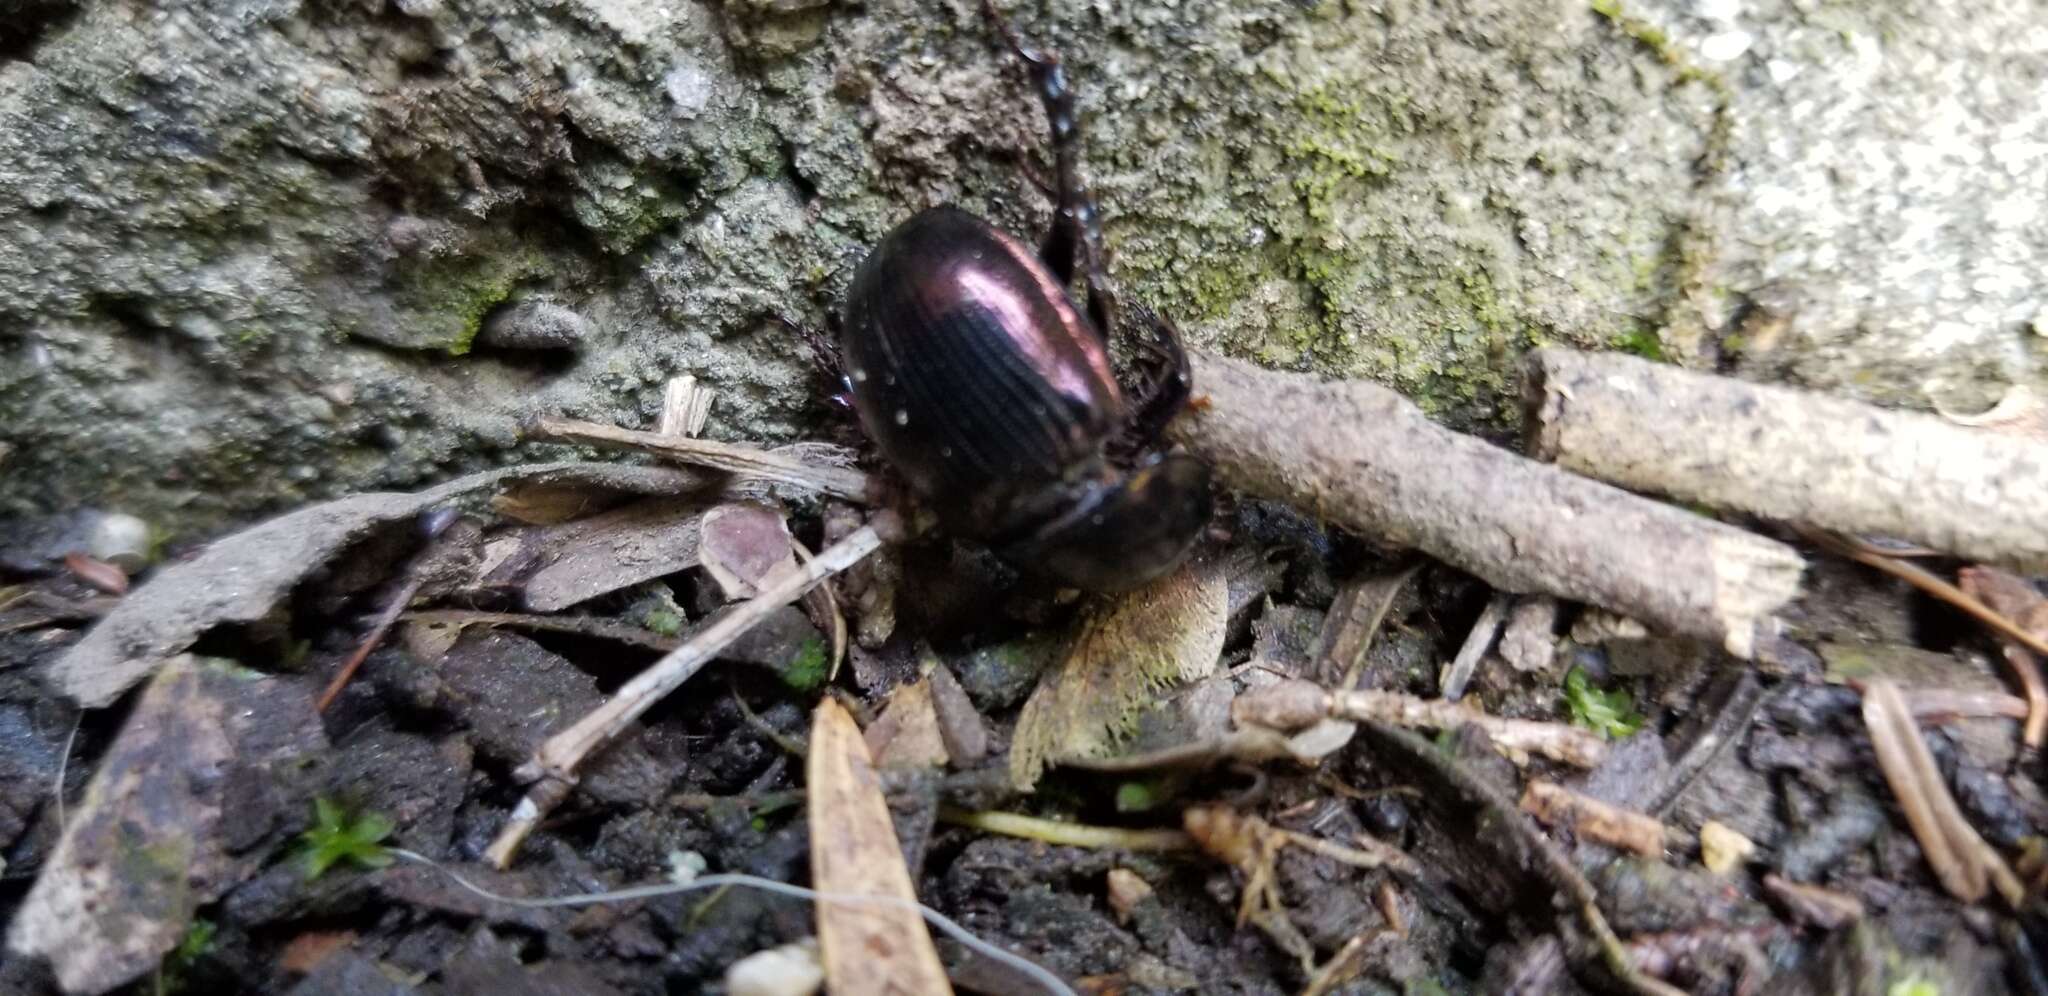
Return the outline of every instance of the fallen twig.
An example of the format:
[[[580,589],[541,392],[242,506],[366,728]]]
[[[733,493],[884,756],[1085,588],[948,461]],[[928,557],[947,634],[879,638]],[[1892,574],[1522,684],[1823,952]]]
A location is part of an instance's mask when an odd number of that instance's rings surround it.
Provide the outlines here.
[[[1462,698],[1464,690],[1485,654],[1493,645],[1506,619],[1513,596],[1505,592],[1495,592],[1473,624],[1453,661],[1444,671],[1440,681],[1440,696],[1446,700],[1455,701]]]
[[[951,807],[942,807],[937,816],[941,822],[1060,846],[1137,851],[1175,851],[1193,849],[1194,843],[1185,832],[1178,830],[1149,830],[1070,823],[999,811],[969,811]]]
[[[871,476],[856,470],[813,463],[760,449],[674,435],[626,429],[615,426],[542,415],[528,421],[524,427],[526,436],[547,441],[583,444],[640,451],[691,464],[801,487],[857,502],[874,503],[876,492]]]
[[[1519,804],[1521,809],[1547,824],[1569,826],[1579,837],[1654,858],[1661,857],[1664,851],[1665,827],[1655,817],[1604,802],[1541,779],[1533,779],[1527,785]]]
[[[674,649],[683,642],[682,638],[661,635],[637,625],[609,618],[575,615],[567,616],[452,609],[414,611],[401,614],[400,620],[431,626],[482,626],[558,632],[618,642],[665,652]]]
[[[315,703],[314,708],[315,713],[323,713],[341,693],[364,661],[381,643],[385,635],[418,593],[427,578],[419,572],[410,572],[396,592],[392,593],[368,632],[358,643],[355,649],[336,672]]]
[[[1962,568],[1958,576],[1959,589],[1984,603],[1991,610],[2010,620],[2025,633],[2038,639],[2048,628],[2048,601],[2027,580],[1997,568],[1979,566]],[[2040,669],[2040,661],[2030,647],[2007,636],[2004,641],[2004,656],[2027,701],[2028,713],[2023,729],[2023,742],[2030,748],[2039,749],[2048,739],[2048,684],[2044,684]]]
[[[1512,760],[1524,761],[1530,751],[1577,767],[1594,768],[1606,757],[1607,744],[1596,733],[1566,724],[1491,716],[1466,703],[1435,700],[1381,690],[1362,690],[1333,693],[1311,682],[1291,680],[1243,693],[1232,705],[1233,720],[1240,725],[1264,726],[1284,730],[1299,729],[1324,718],[1383,721],[1397,726],[1448,729],[1467,724],[1478,726]]]
[[[1195,382],[1210,404],[1177,420],[1170,430],[1175,439],[1212,463],[1226,483],[1249,492],[1286,501],[1353,530],[1423,550],[1508,592],[1540,592],[1609,608],[1675,633],[1707,639],[1741,658],[1751,657],[1759,637],[1777,632],[1774,613],[1796,595],[1804,561],[1784,544],[1539,463],[1443,428],[1395,392],[1363,381],[1326,382],[1198,353],[1193,356]]]
[[[1636,490],[1850,532],[1895,535],[1977,560],[2048,571],[2048,446],[2019,437],[1960,426],[1936,416],[1895,411],[1783,387],[1757,385],[1613,353],[1592,354],[1552,348],[1535,351],[1528,360],[1530,448],[1568,469]]]
[[[1808,527],[1799,529],[1800,533],[1820,546],[1896,577],[1968,614],[2014,643],[2037,655],[2048,655],[2048,642],[1968,592],[1916,565],[1888,555],[1876,548],[1821,530]],[[2029,715],[2024,735],[2029,746],[2038,748],[2048,736],[2048,691],[2032,658],[2005,655],[2029,703]]]
[[[495,867],[506,868],[520,845],[544,816],[564,799],[575,783],[575,771],[590,754],[614,738],[653,705],[683,683],[724,648],[773,611],[794,601],[814,586],[865,558],[884,543],[882,529],[896,530],[894,515],[884,512],[878,521],[864,526],[765,589],[756,598],[737,605],[618,690],[612,698],[571,727],[545,741],[532,759],[515,773],[533,785],[485,854]]]
[[[1645,811],[1659,818],[1665,817],[1686,791],[1725,751],[1744,737],[1767,691],[1753,669],[1744,669],[1715,707],[1711,719],[1691,739],[1688,745],[1639,802]]]
[[[1591,934],[1602,965],[1624,989],[1645,996],[1684,996],[1681,991],[1638,970],[1627,949],[1599,909],[1597,892],[1559,848],[1516,812],[1515,805],[1492,784],[1474,774],[1416,735],[1380,721],[1361,721],[1361,731],[1373,748],[1398,770],[1426,772],[1443,782],[1447,792],[1433,792],[1424,804],[1440,810],[1461,810],[1483,831],[1477,841],[1498,854],[1505,867],[1534,874],[1576,911],[1580,924]]]
[[[1869,681],[1863,696],[1863,716],[1881,768],[1927,861],[1946,890],[1966,903],[1982,899],[1989,887],[1994,887],[2013,909],[2023,904],[2025,888],[2001,856],[1969,824],[1943,780],[1933,758],[1895,685],[1886,680]]]

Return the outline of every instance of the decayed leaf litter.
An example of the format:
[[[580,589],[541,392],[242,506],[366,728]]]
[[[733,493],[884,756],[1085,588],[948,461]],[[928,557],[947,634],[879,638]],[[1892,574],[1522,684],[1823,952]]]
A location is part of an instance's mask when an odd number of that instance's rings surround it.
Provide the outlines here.
[[[1791,635],[1819,648],[1818,659],[1766,661],[1777,694],[1742,707],[1760,721],[1736,723],[1731,731],[1713,732],[1716,677],[1730,666],[1714,647],[1702,647],[1625,626],[1574,627],[1575,638],[1553,647],[1546,663],[1541,612],[1516,638],[1513,670],[1483,649],[1491,640],[1438,631],[1418,644],[1404,631],[1471,597],[1469,585],[1447,571],[1429,570],[1416,579],[1388,567],[1380,576],[1396,580],[1362,640],[1356,624],[1360,584],[1341,591],[1329,579],[1333,561],[1316,549],[1328,545],[1321,532],[1301,522],[1292,536],[1268,532],[1250,515],[1239,515],[1240,536],[1232,552],[1217,552],[1122,602],[1080,605],[1069,630],[1069,641],[1047,659],[1047,674],[1011,726],[998,725],[993,734],[1012,779],[1048,764],[1111,771],[1125,790],[1115,801],[1135,813],[1228,794],[1226,786],[1247,791],[1216,814],[1268,844],[1218,844],[1198,834],[1236,874],[1209,880],[1223,907],[1254,908],[1284,959],[1267,967],[1275,977],[1325,987],[1357,971],[1388,979],[1418,978],[1445,971],[1462,943],[1454,937],[1504,918],[1540,948],[1546,937],[1563,937],[1557,971],[1576,965],[1579,979],[1598,978],[1599,965],[1618,972],[1626,986],[1656,992],[1664,983],[1642,973],[1671,974],[1705,991],[1753,983],[1764,967],[1802,950],[1761,900],[1768,896],[1799,922],[1844,921],[1843,910],[1899,909],[1899,880],[1925,874],[1912,859],[1907,834],[1882,818],[1886,805],[1849,735],[1828,732],[1854,715],[1829,695],[1910,682],[1898,700],[1915,717],[1981,731],[1974,739],[1937,739],[1961,798],[1931,803],[1952,850],[1982,856],[1987,848],[2010,847],[2016,858],[1997,891],[2016,906],[2035,900],[2043,808],[2038,785],[2000,775],[2010,765],[2031,763],[2010,749],[1998,754],[2001,739],[2010,745],[2014,710],[1986,688],[1976,699],[1944,695],[1953,680],[1894,674],[1916,636],[1909,607],[1897,593],[1846,572],[1823,573],[1825,594],[1842,596],[1838,603],[1809,597],[1806,615],[1792,620]],[[779,526],[783,514],[765,506],[733,504],[726,485],[672,472],[633,472],[607,480],[609,471],[549,470],[543,480],[580,477],[606,481],[594,487],[587,480],[558,492],[501,503],[502,508],[562,507],[568,493],[570,515],[530,515],[553,523],[497,531],[477,559],[477,576],[469,584],[437,584],[444,597],[505,599],[528,612],[444,616],[433,624],[466,631],[453,644],[439,643],[442,668],[422,668],[389,651],[368,669],[369,686],[354,692],[354,718],[343,718],[372,727],[363,717],[394,706],[455,715],[470,731],[466,739],[496,765],[516,766],[550,730],[558,730],[598,700],[599,691],[587,676],[571,682],[589,689],[576,696],[547,691],[547,675],[578,676],[582,672],[541,646],[503,630],[530,623],[537,633],[561,623],[531,610],[562,605],[533,599],[537,578],[574,577],[601,598],[608,583],[638,591],[633,606],[672,604],[688,617],[717,612],[722,603],[759,592],[763,583],[796,563]],[[1557,721],[1556,681],[1530,681],[1521,672],[1556,680],[1564,669],[1576,677],[1590,668],[1603,686],[1635,685],[1644,711],[1679,710],[1680,724],[1670,739],[1640,732],[1620,742],[1624,750],[1580,752],[1581,763],[1595,765],[1593,773],[1575,777],[1567,767],[1520,774],[1502,764],[1528,763],[1527,751],[1487,735],[1474,709],[1420,698],[1385,714],[1352,703],[1400,701],[1386,686],[1426,688],[1438,662],[1460,643],[1482,646],[1474,656],[1474,695],[1492,704],[1502,723],[1533,721],[1540,740],[1546,720],[1565,744],[1585,734]],[[916,654],[909,684],[898,685],[869,735],[883,758],[905,762],[905,769],[969,760],[980,755],[962,744],[974,740],[974,724],[959,723],[959,701],[1016,704],[1016,692],[993,694],[1000,687],[1018,688],[1009,678],[960,682],[947,655]],[[675,757],[688,747],[636,748],[637,734],[601,753],[578,789],[591,803],[622,807],[643,824],[660,822],[647,800],[659,798],[671,778],[654,756]],[[1445,774],[1401,766],[1370,751],[1345,748],[1359,724],[1377,725],[1390,718],[1445,728],[1455,780],[1432,789],[1428,780]],[[1525,804],[1568,790],[1584,799],[1565,811],[1543,802],[1551,833],[1577,849],[1539,863],[1544,874],[1524,879],[1501,874],[1503,854],[1522,854],[1541,840],[1530,826],[1514,822],[1512,798],[1526,776]],[[398,532],[457,486],[433,491],[434,501],[410,495],[370,506],[367,515],[342,504],[341,521],[366,524],[290,530],[314,538],[313,552],[340,547],[379,522]],[[705,512],[717,508],[749,526],[718,533],[716,567],[705,567],[701,582],[647,602],[648,587],[692,564],[673,548],[692,525],[698,531],[697,563],[704,563]],[[1596,841],[1608,839],[1586,814],[1654,807],[1675,822],[1666,825],[1663,854],[1638,835],[1627,846],[1641,856],[1622,859]],[[1689,854],[1713,839],[1717,854],[1741,841],[1762,850],[1750,863],[1778,869],[1752,896],[1699,906],[1699,899],[1723,890],[1743,859],[1714,858],[1715,870],[1693,869]],[[151,604],[146,586],[116,611],[155,639],[130,641],[137,651],[180,651],[178,633],[188,641],[211,628],[203,610],[172,616],[170,628],[134,622]],[[125,935],[134,946],[122,960],[86,961],[105,971],[130,971],[183,937],[192,908],[162,913],[154,929]],[[821,661],[831,622],[796,631],[776,649],[752,655],[781,665],[781,678],[798,686],[804,679],[799,661]],[[1219,979],[1219,972],[1243,971],[1210,961],[1207,976],[1199,958],[1178,966],[1161,952],[1128,954],[1120,964],[1125,979]],[[1792,819],[1747,809],[1707,787],[1758,776],[1788,779],[1781,792]],[[539,692],[530,705],[492,713],[505,647],[528,646],[539,670],[512,680],[522,691]],[[486,915],[489,907],[437,900],[419,885],[431,875],[409,867],[381,894],[426,909],[469,910]],[[1027,926],[1045,913],[1018,908],[1015,897],[998,904],[990,933],[1013,936],[1026,953],[1055,958],[1060,953],[1033,949]],[[1856,785],[1880,817],[1843,839],[1829,822],[1842,803],[1829,794]],[[973,908],[993,865],[957,860],[936,882]],[[610,645],[611,625],[635,623],[667,640],[658,620],[570,613],[575,639]],[[1962,984],[1991,964],[1983,954],[1990,948],[1946,965],[1904,961],[1898,973],[1922,972]],[[755,796],[792,775],[786,756],[768,760],[740,790],[737,799]],[[1579,912],[1564,919],[1526,918],[1516,911],[1528,897],[1550,896]],[[546,568],[608,549],[629,569],[607,573],[592,567],[552,574]],[[222,600],[221,618],[249,622],[253,633],[275,607]],[[1470,835],[1477,817],[1513,831],[1474,850],[1448,843]],[[606,511],[620,493],[658,493],[686,485],[704,486],[705,498],[631,498],[637,502]],[[1371,871],[1340,871],[1318,848],[1374,853]],[[1840,669],[1839,637],[1858,637],[1866,643],[1863,665],[1880,673]],[[1386,626],[1385,606],[1410,582],[1433,587]],[[24,944],[50,950],[86,935],[62,928],[53,936],[24,925]],[[1291,699],[1297,720],[1248,723],[1259,703]],[[260,589],[281,602],[299,576],[272,570]],[[1992,840],[1956,838],[1970,817],[1991,815]],[[218,835],[202,818],[170,817],[172,827],[204,839]],[[479,654],[465,693],[448,664],[463,653]],[[1171,882],[1186,866],[1150,864],[1139,872],[1141,881]],[[1626,735],[1629,709],[1605,702],[1607,732]],[[1257,693],[1240,697],[1236,726],[1219,726],[1216,693],[1226,711],[1238,689]],[[1283,734],[1304,724],[1330,731],[1318,743],[1299,744]],[[2031,604],[2008,591],[2001,612],[2031,622]],[[1920,653],[1905,656],[1952,671],[1969,658]],[[79,812],[77,827],[103,818],[104,791]],[[1084,816],[1091,807],[1076,807],[1074,775],[1060,775],[1070,801],[1053,805]],[[1982,892],[1979,873],[1963,872],[1958,891],[1970,899]],[[1149,656],[1157,665],[1121,673],[1115,659]],[[1125,756],[1132,763],[1120,771],[1101,755],[1166,742]],[[1910,915],[1924,924],[1948,915],[1929,903]],[[2018,926],[2002,942],[2024,951],[2031,938]],[[582,668],[615,679],[619,671],[581,659]],[[1010,845],[984,837],[969,846],[1001,852]],[[78,867],[76,857],[60,851],[50,868]],[[942,723],[938,700],[949,697],[955,721]],[[1820,940],[1821,946],[1874,943],[1869,938]],[[1212,775],[1237,763],[1240,774],[1218,784]],[[57,667],[59,681],[78,682],[79,669]],[[1185,919],[1193,910],[1177,908],[1166,915],[1190,930]],[[980,799],[1004,799],[1006,791],[984,785]],[[833,605],[813,604],[813,618],[837,614]],[[1615,889],[1651,895],[1620,904]],[[1344,608],[1326,614],[1317,606],[1336,596]],[[1936,761],[1915,762],[1922,784]],[[1320,759],[1329,759],[1314,778],[1303,771]],[[1554,777],[1572,788],[1537,790]],[[1501,961],[1480,956],[1490,978]],[[959,684],[959,696],[944,696],[934,689]],[[405,646],[433,649],[437,644],[409,638]],[[625,776],[608,778],[604,771],[625,763]],[[1267,761],[1257,777],[1241,763]],[[74,958],[102,948],[89,943],[75,949]],[[1278,575],[1265,569],[1276,560],[1290,565]],[[630,554],[640,548],[659,555],[641,561]],[[123,674],[134,669],[135,656],[120,659]],[[1772,859],[1799,854],[1796,868]],[[1856,847],[1879,858],[1868,868]],[[294,565],[303,572],[322,566],[317,561]],[[910,868],[921,867],[923,854],[911,854]],[[376,596],[392,586],[358,588]],[[261,908],[257,899],[242,900],[241,908]],[[1292,848],[1269,843],[1285,839],[1302,844]],[[508,890],[532,879],[508,878]],[[64,922],[25,917],[24,924]],[[227,910],[237,909],[236,894],[227,896]],[[1118,846],[1114,833],[1097,846]],[[95,983],[73,976],[82,991]],[[1361,552],[1350,558],[1354,563],[1371,563]],[[1804,756],[1789,742],[1808,742]],[[251,885],[277,881],[258,874]],[[1831,618],[1829,610],[1841,607],[1845,618]],[[1825,676],[1842,684],[1807,682]],[[1869,893],[1880,882],[1893,891]],[[1301,677],[1321,681],[1303,689]]]

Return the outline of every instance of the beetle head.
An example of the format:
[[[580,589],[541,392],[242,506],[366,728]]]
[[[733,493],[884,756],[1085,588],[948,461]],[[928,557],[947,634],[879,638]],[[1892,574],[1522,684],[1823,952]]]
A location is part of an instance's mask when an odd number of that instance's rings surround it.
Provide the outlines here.
[[[1089,488],[1069,510],[1029,536],[1002,549],[1003,557],[1071,587],[1100,592],[1128,590],[1160,576],[1181,562],[1202,533],[1211,516],[1213,501],[1209,467],[1190,455],[1159,456],[1121,480]]]

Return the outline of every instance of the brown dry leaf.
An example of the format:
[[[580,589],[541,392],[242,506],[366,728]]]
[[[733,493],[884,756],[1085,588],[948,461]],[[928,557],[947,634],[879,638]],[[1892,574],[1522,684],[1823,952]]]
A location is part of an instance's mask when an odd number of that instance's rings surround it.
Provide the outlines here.
[[[990,747],[987,725],[950,669],[943,663],[937,663],[929,675],[933,703],[939,726],[939,732],[952,763],[961,768],[971,768],[978,765],[989,753]]]
[[[864,741],[877,767],[943,767],[950,757],[943,740],[929,679],[921,679],[899,687],[891,693],[881,713],[864,734]]]
[[[303,975],[311,972],[330,956],[350,946],[357,938],[357,933],[350,930],[310,931],[299,934],[286,944],[279,957],[279,966],[284,972]]]
[[[1060,664],[1046,673],[1021,712],[1010,753],[1013,785],[1027,792],[1049,764],[1066,759],[1100,758],[1109,754],[1119,739],[1128,735],[1138,714],[1165,688],[1196,680],[1212,671],[1222,650],[1227,628],[1227,588],[1223,572],[1213,564],[1191,563],[1137,590],[1096,602],[1083,614],[1080,631]]]
[[[580,521],[523,530],[518,551],[506,558],[489,581],[519,583],[522,606],[533,612],[551,612],[698,565],[700,524],[709,495],[643,500]]]
[[[703,476],[674,469],[569,463],[514,466],[467,476],[411,494],[373,493],[350,496],[285,514],[213,543],[193,559],[165,566],[117,606],[48,672],[55,688],[84,707],[105,707],[215,625],[231,622],[253,622],[267,616],[293,588],[353,543],[386,528],[402,528],[420,512],[510,482],[573,483],[586,488],[637,494],[669,494],[700,486]]]
[[[829,991],[837,993],[915,996],[952,993],[950,983],[915,904],[916,894],[860,730],[845,709],[829,697],[815,711],[806,766],[813,887],[823,894],[817,902],[818,933]],[[879,902],[843,901],[832,896],[882,896]]]
[[[103,593],[116,596],[126,595],[130,588],[128,574],[118,566],[92,557],[84,553],[75,551],[64,555],[63,562],[68,572],[80,580]]]
[[[777,510],[755,503],[736,502],[717,506],[704,514],[700,554],[705,571],[716,581],[728,601],[752,598],[778,578],[798,570],[786,521]]]

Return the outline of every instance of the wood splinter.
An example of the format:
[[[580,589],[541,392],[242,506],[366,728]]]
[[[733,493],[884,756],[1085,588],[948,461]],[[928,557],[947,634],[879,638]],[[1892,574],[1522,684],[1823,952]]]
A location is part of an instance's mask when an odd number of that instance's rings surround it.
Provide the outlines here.
[[[751,600],[739,604],[623,686],[612,698],[569,728],[543,742],[533,758],[515,772],[516,777],[533,785],[487,850],[485,858],[498,869],[508,867],[519,846],[545,815],[564,800],[576,782],[576,770],[594,751],[613,740],[658,701],[683,684],[719,652],[775,610],[793,602],[830,577],[853,566],[882,546],[886,533],[901,532],[895,515],[886,512],[786,575]]]

